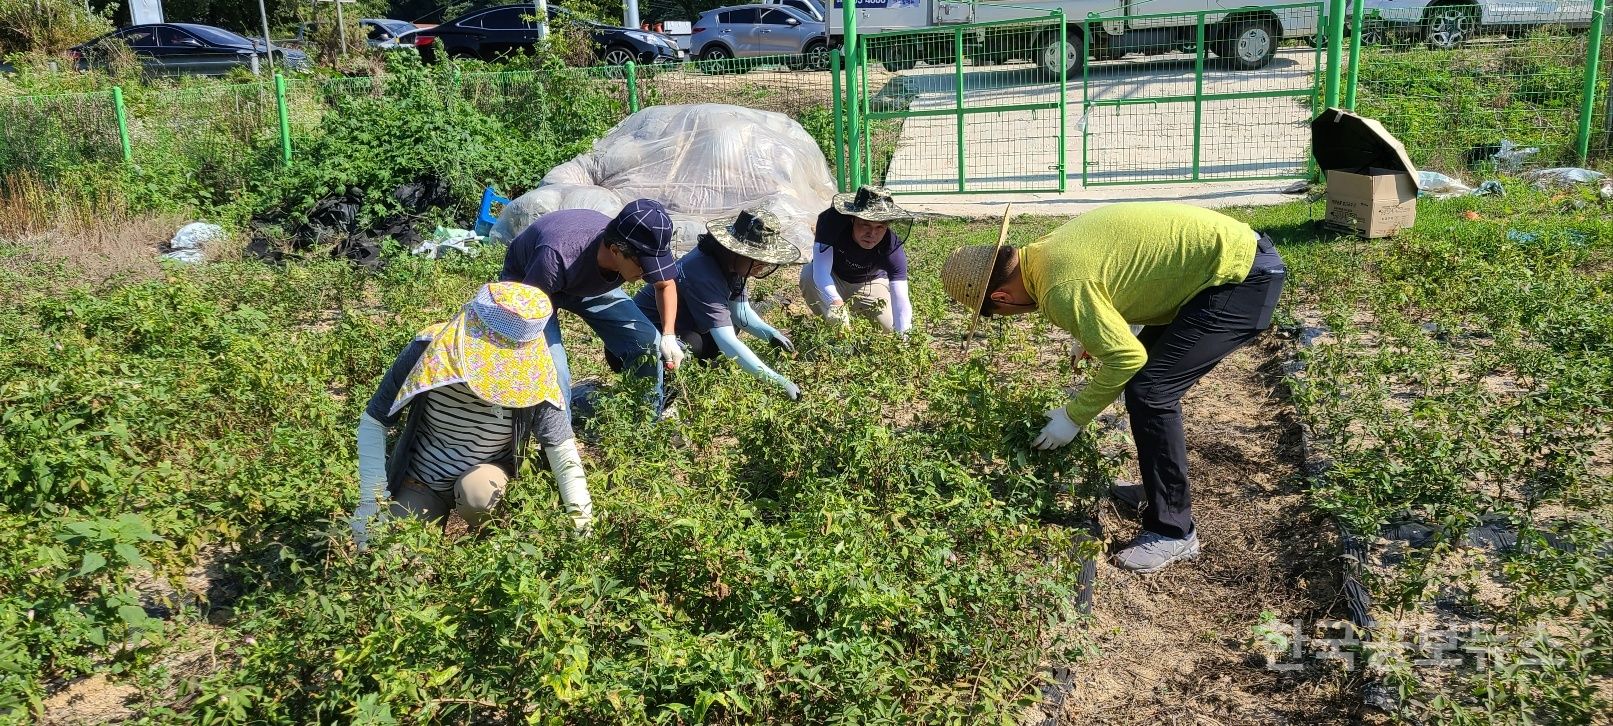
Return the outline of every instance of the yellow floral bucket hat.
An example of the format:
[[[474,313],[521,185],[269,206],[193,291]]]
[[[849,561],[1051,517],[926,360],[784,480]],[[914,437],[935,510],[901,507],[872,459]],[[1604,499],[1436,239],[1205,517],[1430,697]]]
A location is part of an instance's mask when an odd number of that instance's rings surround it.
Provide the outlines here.
[[[395,414],[414,397],[429,390],[456,383],[465,383],[479,399],[507,408],[525,408],[548,402],[565,410],[557,369],[546,345],[544,330],[553,314],[552,303],[540,289],[516,282],[501,282],[484,285],[450,322],[424,329],[418,338],[431,341],[399,391],[390,411]]]

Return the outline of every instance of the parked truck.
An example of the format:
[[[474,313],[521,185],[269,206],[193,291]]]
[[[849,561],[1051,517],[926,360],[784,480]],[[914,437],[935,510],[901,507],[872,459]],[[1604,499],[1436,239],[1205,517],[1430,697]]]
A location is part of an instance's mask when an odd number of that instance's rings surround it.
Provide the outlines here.
[[[965,39],[965,55],[980,63],[1031,60],[1048,78],[1057,78],[1061,67],[1068,77],[1078,76],[1086,59],[1115,60],[1130,54],[1152,55],[1193,50],[1197,40],[1198,13],[1204,12],[1206,50],[1240,70],[1256,70],[1270,64],[1282,39],[1316,40],[1321,16],[1320,5],[1251,5],[1232,0],[854,0],[858,35],[884,31],[947,27],[1019,19],[1047,19],[1053,11],[1062,10],[1067,28],[1062,46],[1054,23],[971,27]],[[907,70],[919,62],[952,63],[956,55],[956,38],[945,32],[869,39],[867,54],[893,71]],[[844,33],[842,0],[836,0],[827,16],[831,45],[840,46]]]

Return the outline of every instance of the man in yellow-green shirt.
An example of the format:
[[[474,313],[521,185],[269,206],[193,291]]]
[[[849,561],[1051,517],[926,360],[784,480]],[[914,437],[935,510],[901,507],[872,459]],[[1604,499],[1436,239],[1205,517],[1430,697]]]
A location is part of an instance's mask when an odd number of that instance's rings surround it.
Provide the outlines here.
[[[1117,498],[1134,500],[1142,511],[1143,533],[1115,556],[1116,565],[1139,572],[1153,572],[1200,553],[1191,511],[1181,401],[1185,392],[1224,358],[1268,328],[1287,272],[1271,241],[1244,223],[1215,211],[1174,203],[1125,203],[1106,206],[1082,215],[1020,250],[1011,247],[971,246],[954,251],[944,265],[941,279],[950,296],[979,315],[1018,315],[1037,311],[1070,334],[1101,366],[1065,406],[1053,409],[1035,447],[1045,449],[1064,446],[1123,391],[1142,476],[1141,493],[1116,490]]]

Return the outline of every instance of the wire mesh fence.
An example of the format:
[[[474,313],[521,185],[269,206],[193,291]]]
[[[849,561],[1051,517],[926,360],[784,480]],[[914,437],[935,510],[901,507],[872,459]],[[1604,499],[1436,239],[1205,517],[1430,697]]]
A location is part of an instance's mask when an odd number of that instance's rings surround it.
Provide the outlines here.
[[[1046,53],[1058,54],[1062,43],[1067,42],[1062,16],[872,35],[861,46],[861,138],[849,142],[861,149],[869,168],[868,178],[899,193],[964,193],[1062,190],[1065,165],[1066,92],[1056,67],[1037,62]]]
[[[129,131],[134,162],[156,169],[183,169],[203,187],[225,193],[244,191],[259,168],[276,165],[282,152],[278,103],[273,84],[251,83],[187,88],[150,95],[130,106]]]
[[[0,99],[0,174],[27,171],[47,180],[53,180],[66,170],[89,163],[120,160],[122,153],[114,92],[102,92],[41,96],[23,96]]]
[[[816,113],[826,113],[833,103],[832,86],[826,53],[813,53],[689,61],[684,63],[659,65],[637,68],[637,85],[640,106],[707,103],[720,103],[782,113],[798,120]]]
[[[1586,77],[1591,3],[1562,4],[1555,12],[1507,10],[1484,3],[1436,6],[1420,12],[1379,13],[1365,20],[1356,92],[1357,112],[1379,119],[1405,143],[1415,163],[1433,169],[1490,173],[1498,163],[1504,170],[1525,166],[1579,165],[1577,145]],[[1606,99],[1607,78],[1604,72],[1594,86],[1598,99]],[[1514,154],[1514,148],[1537,150]],[[1606,109],[1605,100],[1592,107]]]
[[[1309,174],[1308,123],[1313,114],[1323,60],[1316,40],[1322,14],[1321,3],[1271,6],[1256,13],[1169,13],[1128,16],[1130,27],[1142,24],[1151,31],[1111,34],[1112,20],[1088,24],[1082,37],[1083,49],[1091,58],[1082,69],[1082,179],[1088,185],[1248,179],[1301,178]]]

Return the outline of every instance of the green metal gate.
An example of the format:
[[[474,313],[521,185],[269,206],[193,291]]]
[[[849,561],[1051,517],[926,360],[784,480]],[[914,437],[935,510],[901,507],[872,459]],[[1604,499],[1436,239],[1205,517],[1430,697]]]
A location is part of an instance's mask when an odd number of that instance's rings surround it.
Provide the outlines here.
[[[831,57],[831,68],[837,81],[835,119],[840,184],[847,189],[862,183],[881,183],[897,193],[950,194],[1064,192],[1067,176],[1068,81],[1062,71],[1054,77],[1032,61],[1052,43],[1067,44],[1066,24],[1061,10],[1028,18],[857,35],[843,61],[838,54]]]
[[[1302,179],[1311,175],[1308,121],[1316,115],[1323,85],[1322,2],[1264,6],[1256,10],[1142,14],[1113,17],[1090,16],[1083,28],[1082,48],[1102,59],[1108,49],[1104,26],[1186,28],[1192,31],[1137,48],[1114,62],[1082,65],[1081,182],[1086,186],[1243,180]],[[1269,61],[1260,68],[1239,59],[1239,42],[1245,30],[1258,39],[1263,28],[1270,45]],[[1291,36],[1304,29],[1313,47],[1282,47],[1283,28]]]

